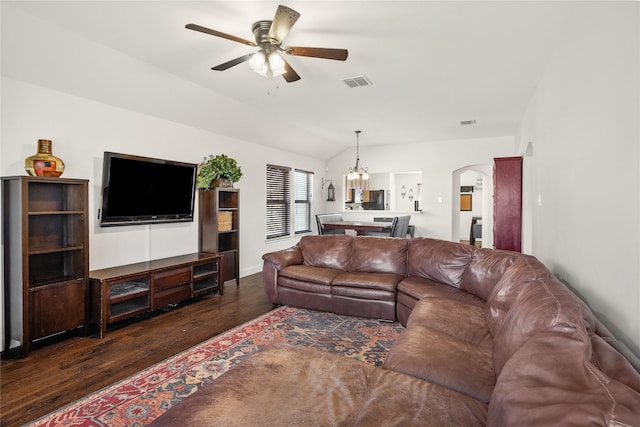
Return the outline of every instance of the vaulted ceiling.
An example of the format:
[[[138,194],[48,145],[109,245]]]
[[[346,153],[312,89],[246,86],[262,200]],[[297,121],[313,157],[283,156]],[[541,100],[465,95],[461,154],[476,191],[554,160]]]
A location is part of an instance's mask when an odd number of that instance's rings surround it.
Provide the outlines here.
[[[286,58],[302,79],[288,84],[281,78],[264,78],[254,73],[246,62],[219,73],[210,68],[257,49],[248,46],[186,29],[185,24],[193,23],[252,40],[251,24],[258,20],[272,20],[278,1],[2,1],[2,71],[4,75],[194,126],[221,134],[325,160],[354,145],[354,129],[362,130],[360,145],[372,145],[513,135],[566,21],[580,2],[388,1],[296,1],[282,2],[302,14],[282,45],[346,48],[350,55],[345,62],[290,56]],[[371,86],[350,88],[341,80],[356,76],[367,76]],[[57,38],[33,22],[54,28],[67,37]],[[475,120],[475,125],[461,126],[460,121]]]

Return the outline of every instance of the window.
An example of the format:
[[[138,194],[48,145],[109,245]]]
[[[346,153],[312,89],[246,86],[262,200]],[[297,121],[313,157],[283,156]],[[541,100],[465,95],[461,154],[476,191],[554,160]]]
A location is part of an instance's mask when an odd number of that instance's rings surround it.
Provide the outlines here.
[[[295,203],[295,212],[294,227],[295,233],[311,232],[311,222],[313,194],[313,173],[306,171],[295,169],[295,193],[294,197]]]
[[[271,239],[290,235],[290,180],[289,176],[290,168],[279,166],[267,165],[266,178],[266,238]]]

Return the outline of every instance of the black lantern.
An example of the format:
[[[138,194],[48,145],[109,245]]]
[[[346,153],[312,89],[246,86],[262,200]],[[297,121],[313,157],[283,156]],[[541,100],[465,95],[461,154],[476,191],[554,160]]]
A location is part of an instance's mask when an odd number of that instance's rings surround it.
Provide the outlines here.
[[[333,185],[331,181],[328,187],[328,189],[327,195],[328,195],[327,201],[335,201],[335,190]]]

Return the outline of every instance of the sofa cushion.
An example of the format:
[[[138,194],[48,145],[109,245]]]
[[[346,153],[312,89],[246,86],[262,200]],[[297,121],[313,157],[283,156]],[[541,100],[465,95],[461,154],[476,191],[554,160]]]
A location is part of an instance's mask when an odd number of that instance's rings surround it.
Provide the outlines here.
[[[329,286],[335,277],[342,273],[341,271],[332,269],[316,267],[305,265],[291,265],[280,271],[280,278],[287,278],[295,280],[317,283]],[[280,279],[279,284],[284,283]]]
[[[279,286],[278,293],[279,303],[282,304],[322,311],[332,311],[333,303],[333,296],[329,293],[314,291],[307,289],[301,283],[296,287]],[[314,284],[317,286],[324,286],[322,285]]]
[[[488,299],[493,289],[510,265],[523,256],[518,253],[507,251],[488,249],[476,249],[471,261],[463,273],[461,284],[461,288],[485,300]]]
[[[425,278],[441,283],[457,287],[460,287],[461,280],[465,269],[472,259],[475,248],[470,245],[464,245],[457,243],[447,241],[425,238],[417,238],[408,240],[408,267],[407,276]]]
[[[383,365],[384,368],[405,373],[435,383],[484,402],[488,403],[495,383],[495,376],[491,359],[492,355],[490,349],[465,342],[445,333],[423,326],[413,326],[403,331],[392,347]]]
[[[398,292],[410,296],[417,301],[418,300],[426,297],[441,298],[445,298],[458,300],[485,308],[485,301],[468,292],[456,287],[439,283],[429,279],[414,277],[406,277],[398,283]]]
[[[189,427],[212,426],[245,426],[250,425],[273,426],[415,426],[435,425],[442,426],[484,426],[486,422],[487,405],[448,389],[399,373],[381,369],[363,362],[313,349],[282,344],[268,346],[247,358],[218,378],[179,403],[155,420],[151,426],[182,426]]]
[[[402,280],[398,285],[397,302],[397,320],[405,326],[414,306],[420,299],[429,297],[454,299],[476,305],[479,307],[484,307],[485,303],[482,299],[456,287],[435,282],[433,280],[416,277],[409,277]]]
[[[403,276],[406,274],[407,251],[407,239],[380,238],[359,236],[354,239],[352,249],[349,271],[356,272],[387,273],[392,273]]]
[[[395,301],[395,292],[388,291],[363,287],[358,288],[352,287],[333,286],[331,290],[332,295],[350,297],[359,300],[378,300]],[[356,300],[353,304],[357,304]]]
[[[440,331],[463,341],[492,350],[493,344],[493,338],[486,325],[484,306],[479,306],[454,299],[426,297],[419,301],[415,306],[407,322],[407,329],[416,326],[423,326]]]
[[[624,352],[626,350],[624,344],[610,337],[604,338],[592,333],[591,337],[592,355],[591,362],[609,377],[624,384],[640,393],[640,377],[639,372],[625,356],[618,351],[621,346]],[[636,357],[629,352],[629,357]]]
[[[586,329],[581,327],[573,328],[564,326],[539,332],[522,345],[505,364],[498,378],[489,407],[489,426],[603,426],[640,426],[640,395],[621,383],[607,376],[591,363],[591,345]]]
[[[505,317],[504,321],[494,338],[494,366],[497,373],[501,371],[504,365],[512,356],[526,341],[539,332],[552,328],[572,328],[581,327],[593,332],[595,325],[594,316],[586,305],[560,282],[552,276],[535,280],[522,288]]]
[[[411,377],[411,381],[405,380],[406,375],[396,372],[378,369],[375,380],[366,394],[362,405],[363,409],[357,415],[353,423],[343,425],[369,427],[374,426],[378,427],[393,426],[401,427],[410,426],[420,427],[429,426],[486,426],[486,412],[487,404],[436,384]],[[383,372],[387,372],[394,375],[388,375]]]
[[[342,288],[344,295],[335,293],[331,295],[332,311],[337,314],[353,316],[357,316],[394,322],[396,319],[396,301],[388,294],[384,294],[383,291],[376,291],[364,292],[353,296],[349,295],[355,288]]]
[[[303,280],[292,279],[287,277],[280,277],[278,284],[280,288],[279,291],[283,291],[287,289],[287,288],[300,290],[301,291],[310,292],[316,294],[324,294],[331,295],[331,289],[330,285],[314,282]]]
[[[394,293],[394,298],[398,282],[403,278],[400,275],[388,273],[366,273],[342,272],[334,277],[332,281],[332,286],[337,287],[347,287],[369,289],[376,289]]]
[[[350,263],[353,237],[349,235],[324,235],[322,236],[303,236],[300,240],[298,244],[305,265],[346,271]]]
[[[331,288],[331,294],[363,300],[373,300],[396,301],[396,289],[398,281],[403,277],[399,275],[388,273],[341,273],[333,280]],[[395,312],[392,318],[395,320]]]
[[[503,275],[493,289],[487,301],[487,321],[489,329],[495,337],[512,305],[518,295],[524,287],[539,279],[550,279],[553,277],[543,264],[533,257],[529,256],[522,256],[509,266]]]

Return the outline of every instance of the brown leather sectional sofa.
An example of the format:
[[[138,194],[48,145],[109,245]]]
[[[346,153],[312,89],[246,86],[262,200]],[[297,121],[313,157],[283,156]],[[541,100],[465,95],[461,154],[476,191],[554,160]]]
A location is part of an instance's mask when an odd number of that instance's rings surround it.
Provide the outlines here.
[[[405,239],[341,236],[304,236],[294,248],[264,255],[263,275],[266,292],[272,302],[353,315],[396,320],[406,326],[385,361],[384,368],[426,380],[473,399],[486,408],[486,423],[493,425],[640,425],[640,373],[610,344],[616,341],[588,307],[534,257],[512,252],[487,249],[427,238]],[[470,411],[469,425],[478,416]]]
[[[252,356],[160,418],[170,425],[172,420],[185,425],[245,425],[255,421],[262,425],[302,425],[539,426],[640,426],[640,373],[614,347],[616,341],[588,307],[532,256],[430,239],[400,239],[340,235],[332,236],[306,236],[293,248],[264,255],[263,277],[266,293],[273,303],[397,321],[407,326],[390,351],[382,369],[340,356],[282,345],[270,347]]]

